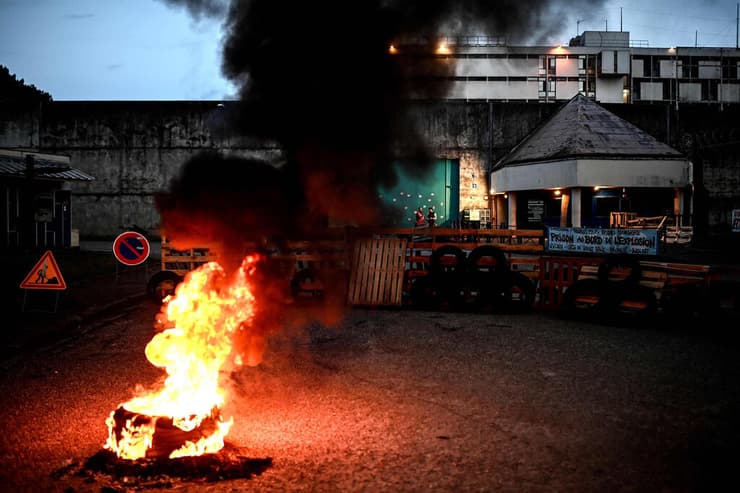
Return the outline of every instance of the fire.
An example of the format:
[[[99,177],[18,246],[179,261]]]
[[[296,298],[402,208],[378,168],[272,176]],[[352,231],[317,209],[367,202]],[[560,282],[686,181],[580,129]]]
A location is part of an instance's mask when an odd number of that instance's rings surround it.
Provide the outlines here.
[[[257,256],[247,256],[230,280],[218,263],[211,262],[190,273],[178,287],[174,296],[166,299],[158,318],[167,329],[155,335],[146,347],[145,354],[153,365],[165,369],[167,376],[161,388],[123,403],[105,420],[110,434],[104,447],[116,453],[118,457],[131,460],[165,453],[170,458],[216,452],[223,447],[223,440],[234,420],[223,420],[220,411],[225,399],[224,391],[219,387],[220,370],[231,358],[239,364],[239,357],[232,354],[233,337],[237,331],[248,329],[254,318],[255,300],[249,281],[258,260]]]

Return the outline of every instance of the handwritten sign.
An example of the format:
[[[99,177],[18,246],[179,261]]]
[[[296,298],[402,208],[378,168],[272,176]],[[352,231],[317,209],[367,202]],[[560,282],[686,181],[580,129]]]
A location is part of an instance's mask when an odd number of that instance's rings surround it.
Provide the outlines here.
[[[624,253],[638,255],[658,255],[658,230],[636,229],[609,229],[587,228],[559,228],[553,227],[547,229],[546,250],[556,252],[566,252],[604,254]]]

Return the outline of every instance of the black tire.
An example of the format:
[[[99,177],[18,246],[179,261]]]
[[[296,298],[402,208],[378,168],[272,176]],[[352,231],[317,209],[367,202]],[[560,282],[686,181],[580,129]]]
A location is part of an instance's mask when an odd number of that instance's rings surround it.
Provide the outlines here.
[[[609,256],[599,265],[597,277],[600,282],[604,283],[608,282],[612,284],[617,284],[629,286],[637,285],[641,276],[642,270],[638,260],[626,254],[617,254]],[[614,268],[622,268],[629,269],[629,273],[625,279],[621,281],[609,281],[609,275]]]
[[[466,273],[466,279],[471,291],[476,293],[470,304],[473,309],[483,309],[487,308],[500,309],[505,307],[507,295],[511,282],[508,260],[502,250],[492,245],[482,245],[477,247],[468,255]],[[480,265],[479,261],[487,256],[492,260],[491,265]]]
[[[657,300],[653,290],[647,287],[638,285],[629,287],[625,289],[619,298],[615,306],[618,315],[623,319],[639,323],[643,323],[651,320],[657,311]]]
[[[510,272],[509,266],[507,258],[502,250],[492,245],[481,245],[472,250],[467,259],[467,267],[469,272],[474,275],[478,274]],[[479,266],[480,259],[488,257],[493,258],[493,266]]]
[[[526,276],[519,272],[510,272],[508,278],[509,279],[508,286],[503,296],[503,305],[504,309],[510,312],[523,312],[531,309],[535,299],[536,291],[534,283]]]
[[[433,309],[439,307],[439,302],[436,291],[432,282],[429,276],[416,278],[412,284],[409,293],[412,305],[417,308],[422,309]]]
[[[677,286],[663,295],[662,300],[662,307],[664,314],[668,320],[675,324],[693,324],[697,311],[696,303],[699,291],[694,285],[689,284],[682,286]]]
[[[464,304],[464,285],[466,265],[466,254],[459,247],[452,245],[443,245],[432,252],[429,263],[430,269],[430,281],[440,307],[443,306],[453,309],[460,309]],[[449,265],[441,260],[446,257],[455,259]]]
[[[321,279],[316,270],[311,268],[305,268],[295,273],[290,283],[291,287],[291,293],[294,298],[305,297],[320,298],[323,294],[323,290],[311,289],[305,289],[304,284],[311,283],[320,283]]]
[[[161,304],[166,296],[174,294],[177,285],[182,282],[183,278],[174,272],[170,271],[160,271],[150,279],[147,285],[147,293],[150,299],[157,304]]]
[[[563,301],[561,305],[561,313],[568,318],[589,317],[593,317],[603,311],[604,305],[602,284],[598,281],[593,279],[585,279],[576,282],[566,289],[563,295]],[[583,300],[588,299],[588,302]]]
[[[430,275],[438,277],[449,277],[450,275],[461,276],[466,268],[466,254],[459,247],[452,245],[443,245],[432,252],[429,261]],[[444,265],[442,261],[442,257],[454,257],[455,261],[453,265]]]

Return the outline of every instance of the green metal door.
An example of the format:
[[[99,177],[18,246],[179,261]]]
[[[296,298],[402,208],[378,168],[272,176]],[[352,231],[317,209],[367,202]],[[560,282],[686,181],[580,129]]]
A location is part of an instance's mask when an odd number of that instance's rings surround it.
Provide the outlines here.
[[[429,207],[434,205],[437,215],[437,225],[449,227],[458,221],[459,207],[459,160],[441,159],[434,162],[432,166],[423,172],[413,171],[401,160],[394,165],[398,179],[396,185],[391,188],[379,187],[378,192],[383,214],[383,225],[391,227],[412,227],[415,221],[414,212],[418,207],[422,207],[426,216]]]

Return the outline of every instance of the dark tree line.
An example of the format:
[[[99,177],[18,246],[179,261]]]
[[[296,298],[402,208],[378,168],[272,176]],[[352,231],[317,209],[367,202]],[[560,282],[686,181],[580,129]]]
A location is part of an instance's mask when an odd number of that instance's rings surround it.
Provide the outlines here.
[[[27,103],[48,102],[52,101],[52,95],[39,89],[33,85],[27,85],[23,79],[17,79],[16,75],[11,73],[7,67],[0,65],[0,103]]]

